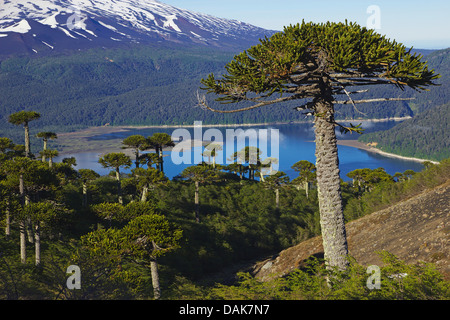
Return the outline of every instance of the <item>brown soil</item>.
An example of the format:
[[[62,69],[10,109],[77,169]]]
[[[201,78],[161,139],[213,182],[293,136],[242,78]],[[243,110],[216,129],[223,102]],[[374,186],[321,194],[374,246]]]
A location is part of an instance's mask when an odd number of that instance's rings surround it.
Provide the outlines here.
[[[359,263],[363,265],[374,265],[383,266],[380,257],[375,252],[384,250],[389,252],[409,264],[421,261],[434,263],[447,280],[450,280],[449,248],[450,220],[450,179],[445,184],[398,203],[388,208],[350,222],[346,226],[348,241],[349,253]],[[261,280],[267,280],[275,276],[283,276],[301,266],[307,258],[313,255],[318,256],[323,256],[322,238],[318,236],[307,240],[293,247],[286,249],[275,256],[257,263],[253,267],[252,273]]]

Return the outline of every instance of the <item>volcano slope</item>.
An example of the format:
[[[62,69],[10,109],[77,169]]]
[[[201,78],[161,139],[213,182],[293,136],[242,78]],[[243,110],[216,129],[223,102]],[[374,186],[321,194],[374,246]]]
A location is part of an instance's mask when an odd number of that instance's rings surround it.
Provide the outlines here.
[[[380,256],[376,252],[385,250],[396,256],[408,264],[413,264],[420,261],[434,263],[436,267],[444,276],[446,280],[450,280],[449,248],[450,220],[450,178],[445,183],[384,209],[350,222],[346,226],[349,250],[349,255],[356,259],[359,264],[383,266]],[[256,278],[265,281],[275,277],[283,276],[296,269],[303,266],[309,256],[323,257],[322,237],[317,236],[282,251],[277,255],[253,265],[252,273]]]

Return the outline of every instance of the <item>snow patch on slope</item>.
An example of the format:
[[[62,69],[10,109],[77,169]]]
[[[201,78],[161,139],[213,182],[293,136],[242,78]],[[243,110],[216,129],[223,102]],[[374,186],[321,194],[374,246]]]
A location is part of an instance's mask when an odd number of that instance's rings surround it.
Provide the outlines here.
[[[52,28],[57,28],[59,24],[58,23],[56,20],[56,16],[60,13],[58,12],[44,19],[39,21],[41,23],[45,25],[48,25]]]
[[[1,29],[0,28],[0,32],[9,32],[26,33],[31,30],[31,28],[27,20],[23,19],[18,23],[9,27],[8,27]]]

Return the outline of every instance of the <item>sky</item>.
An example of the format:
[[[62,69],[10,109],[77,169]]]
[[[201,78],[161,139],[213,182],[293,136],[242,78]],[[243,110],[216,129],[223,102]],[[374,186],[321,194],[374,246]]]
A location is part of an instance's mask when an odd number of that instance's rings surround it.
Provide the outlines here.
[[[302,21],[324,22],[329,21],[337,22],[346,20],[356,22],[360,25],[375,28],[377,32],[404,44],[408,47],[412,46],[418,49],[441,49],[450,47],[450,1],[445,0],[297,0],[171,0],[160,0],[162,2],[179,8],[212,15],[218,17],[237,20],[267,29],[281,31],[284,26],[298,23]]]

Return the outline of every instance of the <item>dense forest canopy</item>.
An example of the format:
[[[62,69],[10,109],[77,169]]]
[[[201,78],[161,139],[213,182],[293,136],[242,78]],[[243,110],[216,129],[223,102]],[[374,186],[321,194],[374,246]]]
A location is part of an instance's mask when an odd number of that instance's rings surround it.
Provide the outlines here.
[[[212,72],[223,73],[223,67],[236,53],[212,49],[188,47],[182,48],[171,47],[142,46],[129,49],[94,49],[78,53],[39,58],[17,57],[0,61],[0,134],[18,138],[21,130],[7,123],[7,116],[12,113],[30,108],[42,114],[39,124],[39,131],[63,132],[90,126],[113,125],[144,125],[183,124],[192,125],[195,120],[201,119],[206,124],[222,123],[230,124],[301,121],[308,120],[300,113],[292,109],[298,105],[287,103],[285,108],[268,107],[252,112],[245,112],[238,115],[217,115],[198,108],[196,96],[200,79]],[[374,103],[369,106],[358,106],[358,111],[347,105],[340,107],[336,115],[338,119],[367,118],[365,119],[411,116],[441,101],[448,101],[448,50],[440,50],[425,56],[431,67],[443,76],[439,81],[443,85],[422,95],[417,95],[417,100],[385,103]],[[381,86],[361,95],[362,99],[383,96],[392,96],[392,88]],[[394,93],[399,97],[415,95],[413,89]],[[210,103],[214,107],[214,100],[211,96]]]
[[[358,140],[368,143],[374,143],[376,147],[384,151],[406,156],[439,161],[450,157],[450,130],[449,126],[450,120],[450,103],[430,108],[425,112],[418,114],[414,118],[406,120],[389,130],[375,132],[361,136]]]
[[[248,295],[249,282],[254,290],[251,296],[258,299],[272,298],[283,299],[313,299],[356,298],[353,284],[364,285],[367,277],[365,271],[355,277],[342,288],[330,291],[323,276],[320,259],[314,263],[315,276],[294,273],[288,282],[272,284],[272,290],[259,292],[261,284],[247,275],[234,286],[234,278],[222,273],[227,267],[231,270],[252,260],[267,256],[320,233],[316,182],[313,174],[308,178],[309,186],[307,190],[303,180],[304,170],[314,172],[314,166],[306,161],[300,161],[294,167],[299,170],[299,178],[291,181],[280,173],[282,183],[267,179],[263,181],[254,180],[246,169],[243,175],[232,164],[228,167],[199,164],[205,169],[193,171],[214,173],[204,175],[198,189],[190,175],[167,180],[154,160],[148,167],[131,164],[133,170],[128,174],[121,174],[121,191],[118,195],[116,175],[100,176],[90,169],[73,170],[74,162],[67,158],[50,166],[48,160],[23,158],[24,148],[5,137],[0,139],[0,215],[3,234],[0,238],[0,245],[2,252],[0,268],[0,299],[151,299],[156,297],[154,279],[149,263],[158,261],[161,299],[219,299],[236,298]],[[427,188],[442,184],[449,176],[449,161],[445,160],[439,165],[428,165],[423,172],[405,172],[392,177],[381,169],[364,169],[357,183],[342,183],[345,218],[347,222],[418,193]],[[414,271],[389,255],[393,269],[386,268],[385,284],[390,283],[389,272],[409,272],[412,277],[408,287],[397,286],[395,281],[380,291],[360,290],[357,296],[362,299],[429,297],[440,299],[448,298],[448,284],[432,266]],[[68,265],[78,265],[82,271],[81,290],[70,290],[66,285]],[[23,261],[19,247],[19,236],[23,230],[25,251]],[[27,220],[39,228],[24,230],[20,221]],[[157,246],[145,245],[152,236]],[[355,171],[348,176],[355,179],[359,171]],[[24,189],[19,188],[22,174]],[[194,218],[197,207],[200,219]],[[428,290],[428,295],[422,296],[423,290]],[[131,157],[123,164],[130,165]],[[39,255],[35,249],[39,242]],[[314,283],[314,289],[307,285]]]
[[[321,233],[317,183],[317,167],[301,159],[292,167],[300,176],[292,181],[283,173],[263,179],[261,162],[255,166],[236,164],[226,166],[204,163],[190,167],[171,180],[165,177],[156,137],[123,142],[124,147],[135,147],[133,159],[123,153],[110,153],[97,160],[113,172],[105,177],[86,169],[75,170],[75,158],[66,158],[56,163],[52,160],[59,151],[49,149],[34,158],[19,141],[23,141],[23,128],[14,126],[10,115],[23,110],[35,110],[41,117],[31,124],[30,133],[38,147],[42,146],[42,137],[51,137],[51,133],[72,130],[88,126],[190,124],[200,119],[206,124],[249,123],[305,120],[305,116],[293,109],[298,103],[225,116],[207,112],[197,106],[196,93],[201,79],[211,72],[223,73],[223,66],[235,53],[202,48],[185,47],[183,51],[172,47],[143,46],[130,49],[96,49],[73,54],[34,59],[19,57],[2,60],[0,66],[0,215],[4,234],[0,239],[0,298],[5,299],[221,299],[243,297],[279,299],[299,298],[406,299],[414,298],[449,299],[449,284],[433,266],[409,267],[387,254],[383,291],[354,290],[365,286],[367,276],[364,267],[352,264],[348,270],[354,277],[343,276],[342,286],[329,287],[320,257],[302,270],[266,288],[247,274],[235,288],[235,276],[223,278],[224,268],[232,268],[265,257]],[[351,106],[342,106],[337,110],[336,119],[377,118],[415,116],[411,121],[397,127],[393,134],[412,143],[416,149],[425,148],[443,161],[437,165],[427,163],[423,172],[404,172],[391,176],[382,169],[355,168],[348,176],[353,182],[336,181],[342,191],[343,219],[347,222],[412,196],[426,189],[448,182],[450,163],[448,154],[437,150],[441,136],[447,134],[448,96],[448,49],[434,52],[427,56],[430,66],[442,75],[440,87],[413,101],[370,105],[356,109]],[[66,285],[67,265],[78,265],[82,271],[83,287],[73,292]],[[381,86],[371,90],[360,98],[392,96],[392,90]],[[380,147],[385,142],[397,147],[390,136],[378,135]],[[411,275],[403,283],[389,276],[407,272]],[[412,89],[399,92],[398,97],[416,96]],[[156,151],[153,155],[138,153],[136,149]],[[403,151],[411,149],[411,145],[400,144]],[[122,168],[131,168],[131,173],[124,173]],[[208,103],[214,106],[214,95]]]

